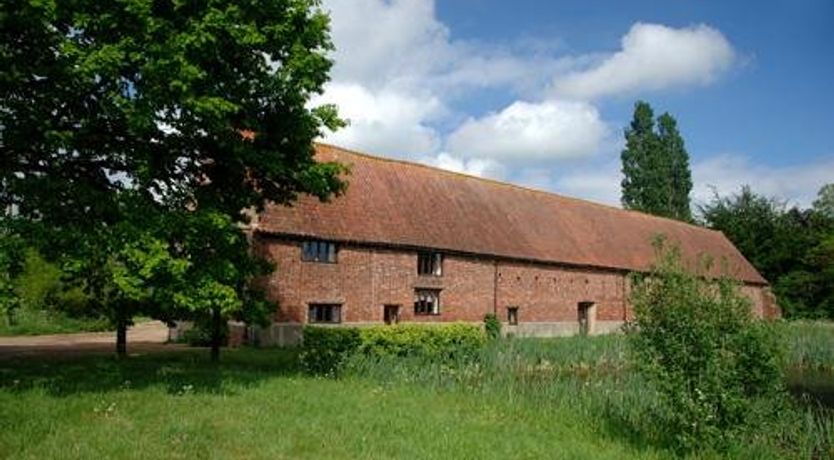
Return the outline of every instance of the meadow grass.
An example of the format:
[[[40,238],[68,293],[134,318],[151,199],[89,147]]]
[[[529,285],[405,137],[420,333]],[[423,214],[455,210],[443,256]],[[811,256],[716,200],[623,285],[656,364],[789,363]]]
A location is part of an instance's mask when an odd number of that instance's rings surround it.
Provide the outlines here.
[[[31,358],[0,361],[0,458],[562,458],[675,458],[677,454],[666,447],[664,427],[652,418],[657,398],[652,388],[628,369],[623,338],[618,336],[586,338],[506,340],[490,344],[476,358],[454,362],[427,362],[416,359],[376,359],[356,356],[348,361],[339,379],[309,377],[299,372],[296,349],[239,349],[226,351],[219,365],[210,364],[205,349],[130,357],[122,361],[107,357]],[[734,458],[827,458],[834,444],[834,414],[809,403],[786,401],[780,415],[736,443],[723,456]],[[719,458],[717,453],[694,452],[692,458]]]
[[[78,318],[70,316],[62,312],[46,310],[22,308],[14,311],[14,321],[10,321],[6,318],[0,318],[0,336],[36,335],[84,332],[97,332],[109,330],[111,326],[107,320],[102,318]]]

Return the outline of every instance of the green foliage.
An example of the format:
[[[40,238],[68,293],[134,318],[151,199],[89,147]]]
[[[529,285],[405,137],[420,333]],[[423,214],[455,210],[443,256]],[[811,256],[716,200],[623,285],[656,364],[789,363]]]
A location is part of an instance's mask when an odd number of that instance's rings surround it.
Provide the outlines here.
[[[79,289],[89,296],[88,314],[107,316],[122,332],[133,314],[141,314],[163,319],[211,316],[215,325],[232,316],[262,319],[266,304],[248,281],[262,273],[264,264],[250,255],[241,226],[267,203],[288,204],[304,193],[325,199],[344,190],[342,165],[314,161],[312,143],[324,130],[342,126],[333,106],[312,107],[309,100],[323,90],[331,64],[328,19],[316,0],[259,0],[247,2],[183,2],[130,0],[121,2],[26,0],[0,13],[0,28],[4,33],[0,48],[0,121],[3,149],[0,172],[0,205],[14,205],[20,219],[28,224],[27,243],[64,268],[69,287]]]
[[[689,156],[685,148],[683,139],[678,130],[676,120],[666,112],[658,117],[656,130],[653,110],[649,104],[639,100],[635,105],[633,120],[625,130],[626,146],[621,155],[623,176],[621,202],[626,209],[633,209],[657,215],[685,221],[692,220],[689,195],[693,186],[689,164]]]
[[[182,342],[192,346],[204,347],[212,345],[213,335],[215,332],[211,323],[207,318],[202,318],[201,320],[193,324],[193,326],[183,331],[181,339]],[[228,323],[223,323],[220,329],[220,341],[223,345],[227,344],[229,332]]]
[[[14,280],[14,287],[15,293],[20,299],[22,309],[39,310],[56,309],[60,306],[59,301],[63,287],[61,280],[62,273],[59,267],[46,261],[36,250],[29,248],[25,250],[22,271]]]
[[[303,343],[302,350],[299,355],[299,361],[302,368],[308,373],[315,375],[334,375],[348,356],[357,351],[361,343],[360,332],[358,328],[338,327],[331,328],[306,326],[303,332]]]
[[[308,326],[304,328],[303,348],[300,357],[302,367],[311,374],[330,375],[338,373],[346,359],[355,354],[378,358],[399,357],[397,358],[412,357],[444,361],[471,357],[484,345],[486,338],[483,331],[477,326],[459,323],[440,325],[424,325],[414,324],[360,328]]]
[[[112,330],[111,324],[104,318],[93,318],[82,316],[75,316],[60,310],[27,309],[16,310],[13,324],[4,324],[5,321],[0,322],[0,336],[42,335],[47,334],[58,334],[88,332],[99,332]]]
[[[15,290],[14,280],[23,269],[23,260],[24,246],[22,241],[16,234],[6,227],[6,220],[0,220],[0,255],[0,315],[4,322],[12,323],[15,311],[19,308],[20,304],[19,297]]]
[[[830,219],[834,219],[834,183],[823,185],[818,192],[817,198],[813,203],[813,209],[826,217]]]
[[[495,314],[489,313],[484,316],[484,329],[488,338],[491,340],[496,340],[501,338],[501,323]]]
[[[659,243],[658,264],[649,274],[633,278],[634,286],[631,298],[635,316],[629,332],[629,342],[633,365],[659,391],[661,404],[657,416],[674,433],[676,446],[684,450],[692,450],[707,445],[725,449],[737,435],[757,421],[756,400],[778,397],[784,385],[781,342],[772,325],[754,319],[749,301],[732,281],[726,279],[708,280],[684,270],[677,249],[664,249]]]
[[[739,193],[728,197],[715,196],[711,202],[700,208],[704,223],[711,228],[722,231],[771,284],[784,315],[789,318],[834,318],[834,218],[817,207],[810,209],[787,208],[783,203],[758,195],[745,185]],[[819,196],[825,195],[823,186]]]

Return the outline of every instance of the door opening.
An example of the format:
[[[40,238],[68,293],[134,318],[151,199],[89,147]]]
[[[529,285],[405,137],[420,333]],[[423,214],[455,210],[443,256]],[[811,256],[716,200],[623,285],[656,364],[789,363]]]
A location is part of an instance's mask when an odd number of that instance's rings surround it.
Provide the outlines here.
[[[397,324],[399,321],[400,309],[400,305],[384,305],[384,323],[389,325],[392,324]]]
[[[584,336],[592,334],[595,320],[595,304],[592,302],[579,302],[577,307],[579,328],[579,334]]]

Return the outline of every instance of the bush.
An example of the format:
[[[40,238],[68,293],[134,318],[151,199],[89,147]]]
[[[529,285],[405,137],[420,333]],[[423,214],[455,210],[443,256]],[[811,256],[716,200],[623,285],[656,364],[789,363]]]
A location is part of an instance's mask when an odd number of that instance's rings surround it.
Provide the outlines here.
[[[629,328],[629,347],[634,365],[657,389],[661,397],[659,417],[672,436],[674,445],[681,450],[701,449],[706,445],[721,449],[734,437],[754,422],[756,400],[777,395],[784,388],[779,338],[773,327],[752,317],[750,301],[740,293],[737,285],[728,279],[710,280],[685,271],[676,250],[664,251],[660,245],[658,264],[649,275],[634,277],[631,302],[634,307],[635,319]]]
[[[339,327],[328,328],[322,327],[305,326],[303,332],[303,345],[299,357],[300,363],[303,370],[313,375],[332,375],[336,373],[341,365],[347,357],[358,349],[360,342],[359,330],[355,328]]]
[[[420,325],[416,324],[360,328],[308,326],[304,328],[304,340],[300,358],[302,368],[309,373],[320,375],[335,375],[348,357],[353,354],[361,354],[374,357],[419,357],[442,361],[468,358],[473,356],[479,351],[486,341],[484,333],[478,326],[457,323],[444,325]]]
[[[212,325],[211,318],[200,317],[192,323],[192,327],[185,329],[182,334],[181,341],[191,346],[204,347],[209,347],[212,343]],[[220,339],[221,345],[225,346],[228,342],[229,330],[227,322],[222,322],[220,330]]]
[[[494,340],[501,338],[501,324],[496,315],[491,313],[485,315],[484,320],[484,327],[486,334],[489,339]]]

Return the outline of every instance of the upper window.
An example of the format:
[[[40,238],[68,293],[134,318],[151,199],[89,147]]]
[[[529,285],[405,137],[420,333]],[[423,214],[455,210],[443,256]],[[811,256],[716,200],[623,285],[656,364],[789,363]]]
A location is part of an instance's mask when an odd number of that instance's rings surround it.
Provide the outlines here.
[[[442,254],[435,252],[420,252],[418,255],[418,275],[423,275],[442,276]]]
[[[341,323],[341,305],[335,304],[310,304],[309,307],[308,318],[308,322],[313,323]]]
[[[336,263],[336,244],[331,242],[321,241],[305,241],[302,245],[302,260],[307,261],[333,263]]]
[[[440,315],[440,299],[438,290],[418,289],[415,292],[414,315]]]

